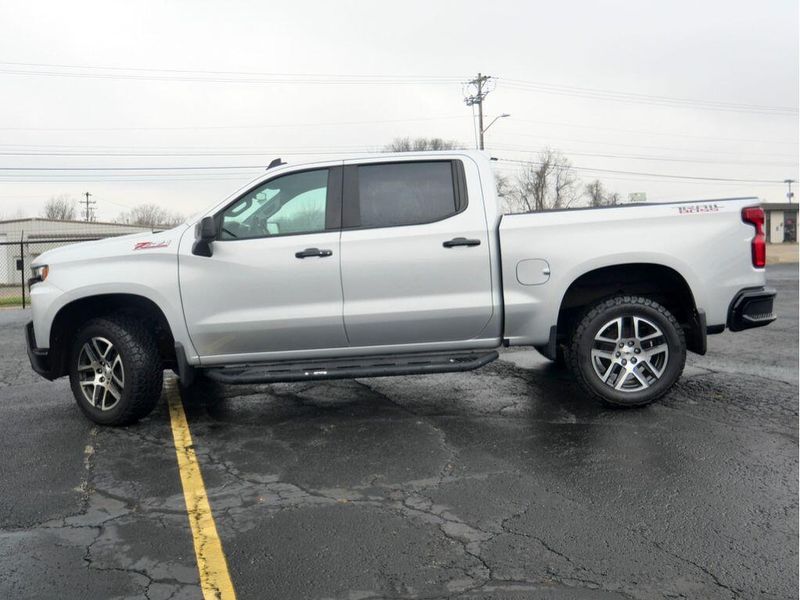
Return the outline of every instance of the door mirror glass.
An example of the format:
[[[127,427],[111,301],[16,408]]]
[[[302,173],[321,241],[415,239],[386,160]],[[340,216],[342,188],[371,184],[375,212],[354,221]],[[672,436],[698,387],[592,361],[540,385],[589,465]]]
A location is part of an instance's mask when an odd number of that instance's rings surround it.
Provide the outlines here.
[[[195,241],[191,252],[196,255],[208,257],[212,256],[212,252],[211,245],[217,234],[215,221],[213,217],[209,216],[203,218],[197,226],[196,230]]]

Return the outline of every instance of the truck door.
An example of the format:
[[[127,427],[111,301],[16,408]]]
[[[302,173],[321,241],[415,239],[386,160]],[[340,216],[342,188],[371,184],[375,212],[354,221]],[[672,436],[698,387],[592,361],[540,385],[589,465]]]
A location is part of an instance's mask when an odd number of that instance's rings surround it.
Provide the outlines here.
[[[464,163],[460,160],[427,160],[345,164],[341,248],[342,280],[345,326],[350,346],[399,345],[462,341],[480,337],[493,312],[492,285],[487,225],[481,197],[468,197]]]
[[[191,251],[193,236],[189,232],[182,241],[180,255],[180,279],[182,300],[189,334],[196,349],[206,364],[241,359],[271,358],[276,353],[347,347],[342,317],[342,296],[339,261],[342,168],[336,167],[300,171],[278,176],[250,190],[218,213],[219,233],[213,244],[211,257],[195,256]]]

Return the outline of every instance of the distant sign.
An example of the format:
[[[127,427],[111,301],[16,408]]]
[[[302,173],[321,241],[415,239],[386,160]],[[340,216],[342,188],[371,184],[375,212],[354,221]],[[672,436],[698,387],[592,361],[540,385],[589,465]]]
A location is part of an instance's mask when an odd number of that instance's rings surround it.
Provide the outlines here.
[[[628,199],[630,203],[642,203],[647,201],[647,197],[645,192],[633,192],[628,194]]]

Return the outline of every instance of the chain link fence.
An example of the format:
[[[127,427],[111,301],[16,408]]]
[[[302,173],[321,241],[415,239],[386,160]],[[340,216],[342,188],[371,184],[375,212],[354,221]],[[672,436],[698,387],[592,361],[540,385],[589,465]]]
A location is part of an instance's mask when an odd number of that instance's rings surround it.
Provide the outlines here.
[[[18,241],[0,238],[0,307],[26,307],[30,305],[30,297],[28,285],[28,280],[32,275],[31,266],[37,257],[50,249],[77,243],[124,235],[130,231],[99,232],[93,231],[89,233],[65,236],[31,237],[20,234]]]

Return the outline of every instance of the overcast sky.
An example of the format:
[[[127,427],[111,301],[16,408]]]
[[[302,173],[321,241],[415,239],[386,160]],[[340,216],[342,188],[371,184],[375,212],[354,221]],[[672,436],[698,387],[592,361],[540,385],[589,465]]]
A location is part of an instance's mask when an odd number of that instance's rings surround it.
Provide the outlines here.
[[[153,202],[186,215],[219,200],[259,173],[261,169],[135,170],[144,167],[259,167],[279,155],[292,162],[343,152],[377,149],[398,136],[437,136],[474,145],[473,115],[463,101],[462,83],[479,71],[497,77],[485,106],[490,118],[505,111],[513,116],[496,122],[487,134],[487,149],[500,159],[525,160],[547,145],[564,151],[585,183],[598,176],[607,187],[623,194],[646,191],[649,201],[755,195],[770,201],[784,201],[784,178],[798,179],[798,4],[796,0],[587,1],[503,1],[303,2],[223,1],[115,2],[3,0],[0,11],[0,216],[37,215],[51,195],[92,193],[103,221],[138,203]],[[739,182],[666,178],[661,175],[744,180]],[[128,170],[34,170],[30,169],[124,167]],[[498,168],[511,174],[515,164],[504,162]]]

